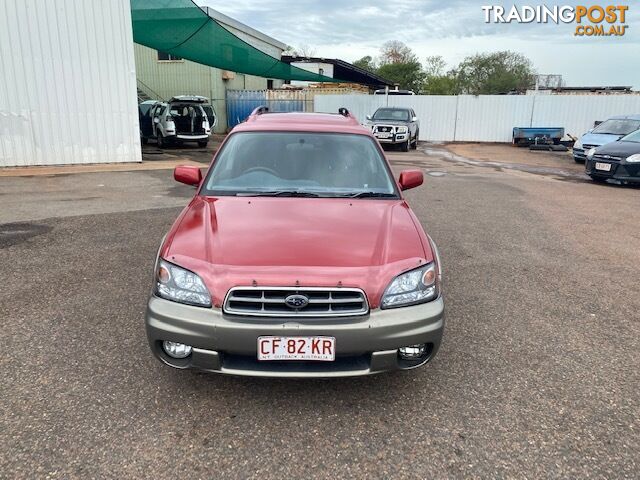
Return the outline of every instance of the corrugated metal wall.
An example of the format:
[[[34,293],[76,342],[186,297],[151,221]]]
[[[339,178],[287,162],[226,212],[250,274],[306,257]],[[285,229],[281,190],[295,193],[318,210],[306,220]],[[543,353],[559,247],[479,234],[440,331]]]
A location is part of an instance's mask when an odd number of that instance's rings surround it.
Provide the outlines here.
[[[339,107],[346,107],[362,122],[379,107],[383,105],[413,107],[420,120],[420,139],[428,141],[466,141],[511,142],[513,127],[564,127],[566,133],[577,136],[593,127],[594,122],[615,115],[640,113],[640,95],[580,95],[562,96],[558,95],[522,96],[518,95],[500,96],[496,95],[478,96],[420,96],[327,95],[314,97],[314,108],[315,112],[337,112]]]
[[[200,95],[209,98],[218,116],[218,121],[215,129],[216,133],[224,133],[227,129],[226,91],[242,89],[253,90],[267,89],[267,78],[234,73],[234,78],[227,80],[222,79],[222,70],[193,62],[184,60],[178,61],[158,61],[156,50],[135,43],[134,49],[137,78],[147,87],[163,100],[167,100],[173,96],[187,94]],[[275,79],[273,84],[276,88],[282,85],[284,81]]]
[[[0,4],[0,56],[2,63],[0,70],[0,166],[45,165],[141,161],[137,106],[135,69],[129,0],[111,0],[107,2],[92,2],[73,0],[42,1],[34,0],[3,0]]]

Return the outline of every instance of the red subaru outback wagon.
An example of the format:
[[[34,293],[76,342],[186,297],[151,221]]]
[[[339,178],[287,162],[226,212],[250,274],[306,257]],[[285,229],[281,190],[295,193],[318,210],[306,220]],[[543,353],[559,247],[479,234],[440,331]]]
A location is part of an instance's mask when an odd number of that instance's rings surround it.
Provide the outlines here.
[[[164,238],[155,263],[154,285],[146,313],[146,330],[152,352],[164,363],[175,368],[194,368],[226,374],[283,377],[327,377],[352,376],[415,368],[428,362],[437,353],[444,329],[444,305],[441,289],[441,268],[437,249],[400,192],[423,184],[420,170],[404,170],[396,182],[378,141],[344,108],[338,114],[272,113],[261,106],[243,123],[234,128],[218,150],[204,178],[197,167],[178,166],[173,174],[177,181],[198,187],[195,195]]]

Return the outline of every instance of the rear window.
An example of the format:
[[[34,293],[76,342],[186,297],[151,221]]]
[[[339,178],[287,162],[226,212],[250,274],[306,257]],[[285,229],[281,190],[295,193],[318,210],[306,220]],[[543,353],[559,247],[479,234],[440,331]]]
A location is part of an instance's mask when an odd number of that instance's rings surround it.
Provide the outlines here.
[[[622,119],[609,119],[598,125],[591,133],[605,134],[626,135],[640,128],[640,120]]]
[[[364,135],[304,132],[242,132],[231,135],[217,156],[213,167],[204,183],[203,195],[229,195],[262,192],[306,192],[328,197],[346,196],[366,192],[372,192],[381,196],[397,196],[395,185],[385,160],[372,138]]]

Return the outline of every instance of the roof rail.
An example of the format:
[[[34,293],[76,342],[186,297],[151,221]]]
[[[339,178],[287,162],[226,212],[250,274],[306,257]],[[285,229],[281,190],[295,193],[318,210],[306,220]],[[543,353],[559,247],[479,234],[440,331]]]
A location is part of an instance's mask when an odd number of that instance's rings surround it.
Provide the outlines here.
[[[264,114],[269,112],[269,108],[265,105],[261,105],[254,109],[249,116],[249,118]]]

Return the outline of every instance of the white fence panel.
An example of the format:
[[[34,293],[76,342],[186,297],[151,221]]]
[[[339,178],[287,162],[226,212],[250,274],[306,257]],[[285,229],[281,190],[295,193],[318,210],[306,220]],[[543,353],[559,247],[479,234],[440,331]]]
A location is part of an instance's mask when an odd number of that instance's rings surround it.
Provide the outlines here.
[[[595,120],[603,120],[613,115],[640,114],[640,95],[534,95],[428,96],[424,95],[403,96],[361,95],[324,95],[314,97],[314,108],[316,112],[337,112],[339,107],[347,107],[361,123],[380,106],[395,106],[410,107],[414,109],[420,121],[420,140],[437,141],[511,142],[513,127],[564,127],[566,133],[577,137],[592,128]]]
[[[533,103],[532,96],[516,95],[484,95],[480,96],[460,95],[458,104],[455,141],[511,142],[513,127],[526,127],[530,125],[532,112],[531,108]]]
[[[367,115],[372,114],[377,108],[386,104],[385,96],[379,96],[362,94],[342,95],[323,95],[314,96],[314,111],[324,113],[337,113],[340,107],[345,107],[357,118],[360,123],[364,123]]]
[[[640,114],[640,95],[582,95],[578,96],[570,95],[564,96],[552,95],[548,96],[535,96],[534,112],[532,125],[542,127],[556,127],[560,126],[565,128],[565,133],[575,136],[579,136],[594,126],[594,121],[602,120],[615,115]]]
[[[456,96],[429,96],[425,95],[413,96],[403,96],[395,95],[389,97],[389,106],[408,107],[413,108],[420,121],[419,139],[426,141],[454,141],[454,136],[456,129],[456,113],[458,100]]]

